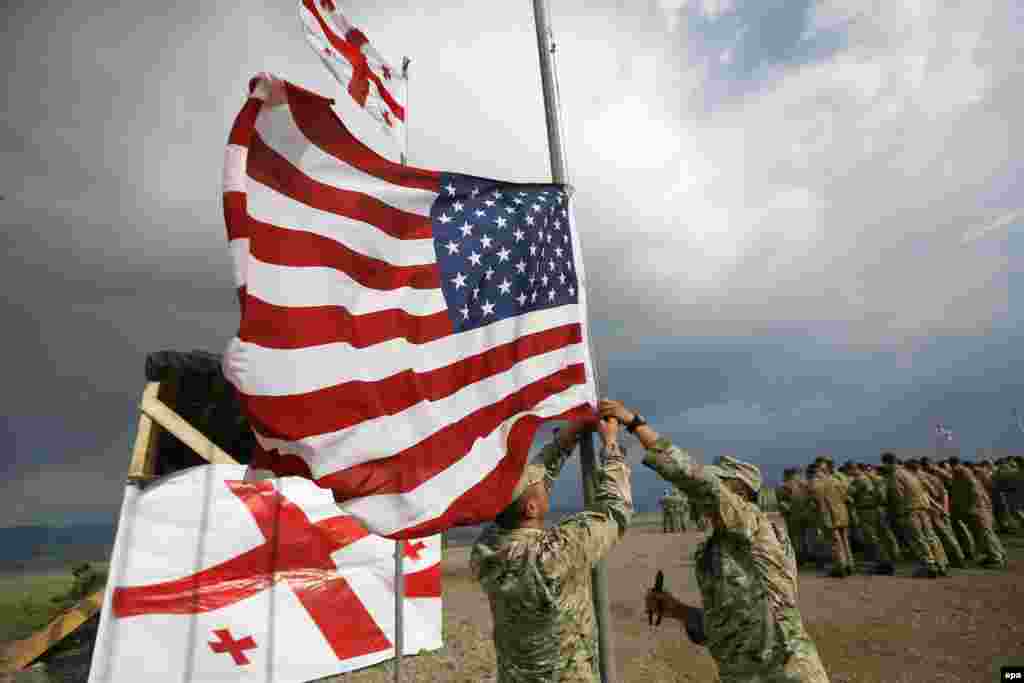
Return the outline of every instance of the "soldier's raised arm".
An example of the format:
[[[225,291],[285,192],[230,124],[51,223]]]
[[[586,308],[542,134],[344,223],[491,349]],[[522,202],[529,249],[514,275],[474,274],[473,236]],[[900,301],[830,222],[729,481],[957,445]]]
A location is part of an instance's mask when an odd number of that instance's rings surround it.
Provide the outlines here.
[[[642,464],[653,469],[664,479],[675,485],[690,496],[692,503],[712,511],[724,528],[749,535],[753,532],[750,515],[744,514],[741,497],[723,483],[719,467],[697,463],[689,454],[658,434],[639,414],[629,410],[620,402],[606,399],[599,402],[599,411],[602,417],[611,416],[622,422],[639,440],[647,451]]]
[[[629,525],[633,510],[630,480],[630,466],[625,461],[625,453],[620,447],[617,440],[617,423],[602,421],[599,428],[604,443],[601,454],[601,465],[595,470],[595,510],[575,514],[546,532],[541,559],[546,569],[555,575],[577,569],[581,566],[594,566],[625,533]]]

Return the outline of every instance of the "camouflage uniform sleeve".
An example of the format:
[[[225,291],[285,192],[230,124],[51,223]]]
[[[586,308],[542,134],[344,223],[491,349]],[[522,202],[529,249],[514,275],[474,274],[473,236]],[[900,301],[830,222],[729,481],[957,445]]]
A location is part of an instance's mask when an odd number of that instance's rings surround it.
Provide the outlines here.
[[[577,570],[582,566],[592,566],[599,561],[624,534],[629,525],[633,511],[629,465],[625,462],[624,455],[617,443],[613,443],[601,452],[604,465],[595,471],[595,503],[594,510],[571,516],[546,533],[541,554],[541,561],[547,572],[554,577]]]
[[[681,450],[666,438],[662,437],[648,449],[643,461],[644,465],[654,470],[664,479],[675,485],[689,496],[692,503],[709,510],[721,520],[726,529],[750,537],[755,532],[751,523],[754,518],[746,512],[741,498],[723,485],[717,467],[703,465],[693,460],[687,451]]]
[[[571,456],[574,446],[567,450],[563,450],[559,443],[558,438],[556,437],[535,456],[533,463],[538,464],[545,465],[546,471],[545,483],[549,491],[557,479],[567,459]]]

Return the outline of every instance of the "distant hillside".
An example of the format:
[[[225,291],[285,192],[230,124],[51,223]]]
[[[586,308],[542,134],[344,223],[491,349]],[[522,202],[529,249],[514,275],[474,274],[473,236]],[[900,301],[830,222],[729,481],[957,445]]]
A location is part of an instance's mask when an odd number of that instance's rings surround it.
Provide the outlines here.
[[[115,538],[115,526],[108,524],[71,524],[60,527],[46,526],[25,526],[0,528],[0,571],[48,569],[79,561],[102,561],[108,559]]]

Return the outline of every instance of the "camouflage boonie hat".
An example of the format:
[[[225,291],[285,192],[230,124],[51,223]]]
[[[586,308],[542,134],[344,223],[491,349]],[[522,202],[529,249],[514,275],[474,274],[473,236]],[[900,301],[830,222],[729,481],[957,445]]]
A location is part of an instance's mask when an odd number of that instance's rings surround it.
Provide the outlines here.
[[[720,456],[716,461],[715,465],[719,470],[719,476],[738,479],[748,486],[755,494],[759,493],[761,488],[762,478],[758,466],[738,460],[728,456]]]
[[[546,475],[546,469],[542,464],[532,463],[526,466],[522,475],[513,492],[512,502],[518,500],[527,489],[534,484],[544,482]]]

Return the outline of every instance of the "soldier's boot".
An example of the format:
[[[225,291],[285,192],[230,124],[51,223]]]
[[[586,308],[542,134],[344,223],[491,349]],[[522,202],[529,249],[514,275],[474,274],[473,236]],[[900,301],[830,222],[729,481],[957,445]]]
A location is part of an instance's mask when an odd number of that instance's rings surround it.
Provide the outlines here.
[[[938,567],[921,567],[914,571],[913,576],[915,578],[924,578],[935,579],[939,577],[940,573]]]
[[[883,562],[876,566],[874,573],[880,575],[893,576],[895,573],[895,566],[890,562]]]

